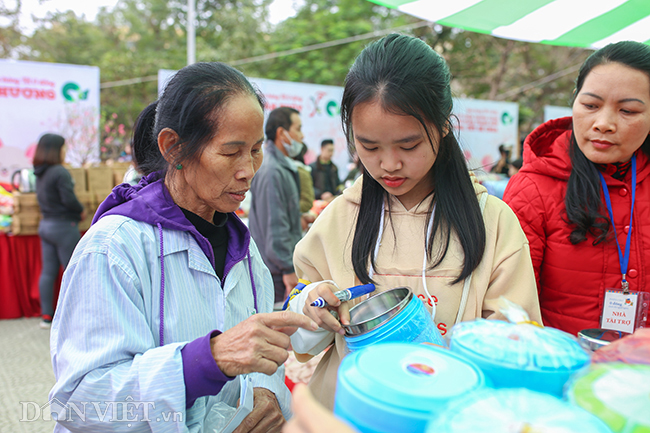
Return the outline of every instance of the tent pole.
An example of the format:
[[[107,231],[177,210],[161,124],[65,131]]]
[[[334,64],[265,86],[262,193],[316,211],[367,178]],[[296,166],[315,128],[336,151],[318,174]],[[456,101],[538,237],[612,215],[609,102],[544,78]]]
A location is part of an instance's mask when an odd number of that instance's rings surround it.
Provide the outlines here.
[[[190,65],[196,62],[196,58],[195,29],[195,0],[188,0],[187,32],[187,64]]]

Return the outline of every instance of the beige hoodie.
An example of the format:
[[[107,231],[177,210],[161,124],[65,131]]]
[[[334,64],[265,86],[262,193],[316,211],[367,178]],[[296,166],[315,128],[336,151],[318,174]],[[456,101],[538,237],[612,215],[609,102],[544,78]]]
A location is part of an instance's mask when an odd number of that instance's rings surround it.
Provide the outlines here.
[[[486,245],[483,259],[473,273],[466,306],[461,322],[478,318],[505,319],[497,310],[497,299],[502,296],[523,307],[529,314],[531,319],[541,323],[541,318],[535,279],[527,239],[515,215],[509,207],[498,198],[488,195],[483,213],[486,231]],[[353,270],[351,259],[351,247],[361,195],[363,178],[359,178],[353,185],[326,207],[303,239],[297,244],[294,254],[294,264],[298,277],[313,282],[333,279],[341,289],[360,284]],[[409,286],[431,312],[422,282],[422,267],[425,250],[425,233],[428,207],[431,196],[411,209],[406,209],[396,197],[391,196],[391,216],[386,215],[384,231],[376,260],[377,267],[373,279],[376,283],[378,292],[401,286]],[[463,289],[463,281],[453,285],[449,285],[459,274],[463,264],[463,252],[457,237],[452,233],[448,251],[443,261],[435,268],[427,272],[427,289],[437,302],[435,321],[443,336],[449,331],[456,321]],[[323,357],[308,385],[317,399],[328,408],[333,408],[337,369],[346,351],[345,339],[336,333],[334,344]],[[478,199],[488,191],[472,177]],[[366,297],[349,302],[355,305]],[[300,312],[302,308],[291,308]],[[437,250],[434,244],[434,257]]]

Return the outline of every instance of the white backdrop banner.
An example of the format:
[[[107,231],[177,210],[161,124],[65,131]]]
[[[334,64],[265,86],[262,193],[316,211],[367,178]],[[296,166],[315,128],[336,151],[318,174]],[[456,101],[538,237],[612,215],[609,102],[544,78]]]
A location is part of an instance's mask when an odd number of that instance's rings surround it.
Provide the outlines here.
[[[564,117],[568,117],[572,116],[572,107],[567,107],[547,105],[544,108],[544,122],[554,119]]]
[[[320,153],[320,145],[323,139],[333,139],[335,148],[333,161],[338,167],[341,180],[347,175],[350,161],[346,140],[341,126],[340,113],[340,102],[342,98],[343,91],[342,87],[251,78],[252,82],[259,87],[266,99],[266,114],[278,107],[285,106],[294,108],[301,113],[302,129],[305,136],[304,141],[309,149],[304,158],[307,164],[314,162]]]
[[[66,140],[67,152],[65,160],[74,166],[79,166],[86,162],[99,162],[99,67],[6,60],[0,59],[0,182],[9,183],[11,174],[16,170],[31,167],[33,155],[39,138],[43,133],[55,133],[63,136]]]
[[[459,123],[457,127],[459,141],[468,162],[469,168],[478,172],[489,172],[500,156],[498,148],[501,144],[512,147],[511,160],[515,159],[519,141],[518,134],[518,104],[514,103],[472,99],[456,98],[454,102],[454,113],[458,119]]]
[[[304,140],[310,151],[304,156],[307,163],[314,162],[320,151],[320,144],[323,139],[330,138],[335,141],[335,154],[333,159],[343,180],[349,169],[350,160],[346,141],[342,130],[340,116],[340,104],[343,92],[342,87],[253,78],[249,79],[260,88],[266,99],[266,115],[274,108],[282,106],[292,107],[300,111],[303,124]],[[471,169],[489,171],[499,158],[498,145],[512,146],[513,155],[510,159],[515,159],[518,146],[518,104],[514,103],[460,98],[454,98],[454,112],[461,125],[456,124],[459,141]],[[159,79],[159,95],[175,71],[160,70],[158,75]]]

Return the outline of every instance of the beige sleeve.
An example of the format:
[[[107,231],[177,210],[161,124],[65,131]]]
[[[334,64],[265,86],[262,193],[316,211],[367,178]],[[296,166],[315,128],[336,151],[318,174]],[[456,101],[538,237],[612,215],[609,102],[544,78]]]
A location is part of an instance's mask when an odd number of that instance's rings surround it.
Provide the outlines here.
[[[520,250],[506,258],[497,266],[492,275],[492,280],[485,295],[482,314],[483,318],[505,320],[504,316],[498,311],[498,298],[502,296],[519,305],[527,312],[531,320],[542,323],[538,294],[528,244],[526,243]]]
[[[502,296],[519,305],[527,312],[531,320],[542,324],[537,287],[528,241],[513,211],[499,199],[496,213],[490,214],[499,220],[494,229],[495,240],[491,273],[487,289],[484,296],[481,316],[484,318],[505,320],[504,316],[498,311],[498,298]]]

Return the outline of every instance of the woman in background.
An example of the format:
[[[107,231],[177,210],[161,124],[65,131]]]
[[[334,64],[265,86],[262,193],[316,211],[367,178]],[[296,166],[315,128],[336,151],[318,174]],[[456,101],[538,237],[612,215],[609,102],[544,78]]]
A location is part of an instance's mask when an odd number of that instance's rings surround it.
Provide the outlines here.
[[[74,192],[74,184],[70,173],[61,165],[65,157],[65,141],[62,136],[54,134],[44,134],[39,140],[33,161],[34,171],[36,178],[36,194],[42,216],[38,231],[41,240],[42,258],[42,269],[39,281],[39,288],[42,318],[40,325],[44,330],[50,328],[54,313],[53,298],[54,286],[61,266],[65,269],[80,238],[78,223],[85,218],[84,208],[77,198]]]
[[[572,117],[550,120],[537,128],[525,140],[523,168],[510,180],[503,198],[517,214],[529,240],[537,282],[544,324],[575,334],[583,329],[598,328],[606,289],[620,289],[627,285],[630,290],[650,291],[650,163],[650,46],[635,42],[626,41],[609,45],[593,53],[581,67],[577,80]]]

